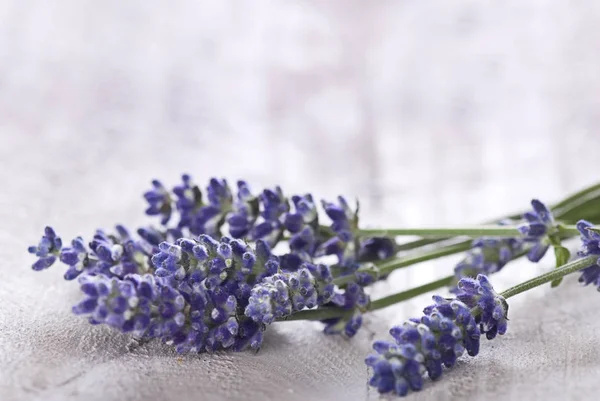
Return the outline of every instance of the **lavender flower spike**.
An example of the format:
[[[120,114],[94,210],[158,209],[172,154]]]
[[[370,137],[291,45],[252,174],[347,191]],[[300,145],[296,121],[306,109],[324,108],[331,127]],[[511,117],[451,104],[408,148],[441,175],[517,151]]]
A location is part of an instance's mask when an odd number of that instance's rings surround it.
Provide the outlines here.
[[[395,341],[376,341],[373,346],[376,353],[368,356],[364,362],[374,370],[369,384],[377,388],[380,393],[394,392],[404,397],[410,390],[419,391],[423,386],[423,378],[425,371],[432,380],[438,379],[443,374],[443,365],[447,368],[454,366],[457,360],[466,351],[468,355],[475,356],[479,353],[481,332],[485,332],[488,339],[494,338],[496,334],[503,334],[506,330],[506,314],[508,307],[504,299],[496,293],[485,276],[481,275],[476,280],[465,278],[458,283],[459,293],[457,299],[445,299],[439,296],[433,296],[434,304],[424,309],[424,316],[419,319],[412,319],[400,326],[393,327],[390,332]]]
[[[148,203],[148,207],[145,212],[147,215],[152,216],[157,215],[161,216],[161,224],[163,225],[167,224],[170,219],[172,212],[172,202],[168,191],[161,182],[156,179],[152,181],[152,189],[144,193],[144,197]]]
[[[397,395],[404,396],[411,390],[418,391],[422,389],[424,382],[423,377],[426,372],[434,380],[440,377],[443,371],[442,366],[453,367],[456,361],[466,350],[469,355],[476,356],[479,350],[479,344],[480,332],[469,308],[463,303],[457,300],[448,300],[434,296],[435,305],[425,309],[425,315],[420,319],[412,319],[399,326],[394,327],[389,331],[395,341],[377,341],[372,345],[376,353],[368,356],[364,362],[373,369],[373,375],[369,383],[381,393],[395,392]]]
[[[37,246],[35,245],[28,247],[28,253],[37,255],[38,259],[32,266],[32,269],[37,271],[46,269],[52,265],[56,261],[62,246],[62,240],[56,234],[52,227],[47,226],[44,231],[44,234]]]
[[[598,256],[598,261],[593,265],[582,270],[582,273],[578,281],[586,285],[591,284],[595,285],[600,292],[600,235],[598,232],[590,230],[594,227],[592,223],[581,219],[577,224],[577,227],[581,234],[582,245],[578,253],[578,256],[583,257],[594,255]]]

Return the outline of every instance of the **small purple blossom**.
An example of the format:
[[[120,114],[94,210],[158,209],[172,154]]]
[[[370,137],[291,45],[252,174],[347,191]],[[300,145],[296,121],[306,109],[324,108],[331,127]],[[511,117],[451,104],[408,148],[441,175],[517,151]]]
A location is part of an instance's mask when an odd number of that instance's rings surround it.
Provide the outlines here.
[[[283,224],[286,215],[290,210],[288,201],[281,189],[278,185],[275,189],[265,189],[259,196],[261,207],[260,215],[262,219],[254,226],[250,236],[253,240],[262,239],[266,241],[270,246],[274,246],[282,237],[285,228]]]
[[[343,317],[328,319],[321,321],[325,324],[324,333],[331,335],[341,335],[348,338],[353,337],[358,331],[362,325],[362,314],[368,306],[370,301],[369,296],[364,292],[364,288],[360,285],[352,282],[347,284],[343,292],[336,291],[332,299],[332,304],[348,311]]]
[[[44,229],[44,234],[37,245],[35,245],[28,247],[28,252],[38,257],[38,260],[32,265],[32,269],[37,271],[46,269],[52,265],[56,261],[62,246],[62,242],[61,238],[57,236],[53,228],[49,226]]]
[[[232,210],[233,199],[231,191],[226,180],[222,179],[211,178],[207,190],[207,194],[208,204],[200,208],[199,212],[195,218],[195,227],[202,227],[198,233],[205,233],[212,236],[216,236],[220,235],[220,227],[224,224],[226,215]]]
[[[374,261],[387,259],[393,257],[396,253],[396,244],[393,238],[385,237],[372,237],[361,241],[358,256],[358,260],[362,262]]]
[[[331,255],[333,254],[337,256],[340,264],[351,263],[355,262],[358,258],[358,254],[359,250],[355,240],[358,229],[358,203],[355,211],[352,210],[344,197],[338,196],[338,204],[325,201],[322,201],[322,206],[328,217],[332,220],[331,229],[336,235],[320,245],[317,255]]]
[[[284,226],[290,233],[294,234],[299,232],[307,225],[318,227],[318,214],[316,205],[311,194],[307,194],[302,196],[296,195],[292,196],[292,201],[295,211],[287,213],[284,220]]]
[[[507,321],[508,305],[503,297],[496,293],[487,277],[483,275],[478,275],[476,279],[468,278],[461,279],[458,284],[458,291],[456,295],[457,299],[464,303],[470,308],[479,308],[480,312],[476,314],[475,318],[480,327],[481,333],[485,333],[488,339],[493,339],[497,334],[504,335],[507,329]]]
[[[180,217],[178,225],[179,229],[188,227],[193,234],[199,234],[198,229],[195,225],[195,217],[197,212],[203,205],[201,192],[197,185],[193,184],[191,176],[187,174],[183,174],[181,184],[173,188],[173,194],[176,196],[175,205]]]
[[[65,247],[61,250],[60,257],[61,262],[69,266],[63,277],[67,280],[71,280],[79,276],[90,263],[89,253],[84,241],[81,237],[73,239],[70,247]]]
[[[556,223],[550,210],[539,200],[533,199],[531,203],[533,210],[524,214],[523,218],[527,221],[518,227],[519,231],[522,235],[525,242],[534,244],[527,256],[530,261],[537,262],[545,255],[550,245],[548,237],[554,233]]]
[[[161,216],[161,224],[166,225],[171,218],[172,210],[172,203],[169,192],[159,180],[152,180],[152,189],[144,193],[144,197],[148,203],[148,207],[145,212],[148,216],[154,216],[156,215]]]
[[[241,180],[237,182],[238,189],[237,196],[237,200],[233,203],[232,210],[227,219],[230,235],[234,238],[241,238],[247,236],[254,225],[259,213],[259,207],[258,198],[251,194],[250,188],[246,181]]]
[[[591,223],[585,220],[581,220],[577,223],[577,227],[581,235],[582,244],[577,256],[586,257],[591,255],[598,256],[598,261],[593,265],[582,270],[578,281],[585,285],[592,284],[597,287],[600,292],[600,235],[598,232],[590,230],[595,226]]]

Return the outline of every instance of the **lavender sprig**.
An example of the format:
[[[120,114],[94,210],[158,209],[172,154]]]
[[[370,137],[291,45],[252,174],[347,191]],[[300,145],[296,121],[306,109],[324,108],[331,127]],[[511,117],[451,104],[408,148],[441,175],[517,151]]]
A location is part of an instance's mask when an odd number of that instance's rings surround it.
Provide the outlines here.
[[[479,351],[479,344],[480,332],[476,320],[476,314],[466,305],[458,300],[448,300],[438,296],[433,296],[434,305],[425,308],[423,317],[419,319],[412,319],[400,326],[393,327],[389,332],[396,342],[376,341],[373,346],[376,353],[369,356],[364,362],[373,369],[373,375],[369,383],[382,393],[393,392],[401,396],[406,395],[410,390],[417,391],[421,390],[423,386],[423,376],[425,372],[434,380],[439,378],[443,374],[442,366],[449,368],[453,366],[458,358],[466,351],[471,356],[476,356]]]

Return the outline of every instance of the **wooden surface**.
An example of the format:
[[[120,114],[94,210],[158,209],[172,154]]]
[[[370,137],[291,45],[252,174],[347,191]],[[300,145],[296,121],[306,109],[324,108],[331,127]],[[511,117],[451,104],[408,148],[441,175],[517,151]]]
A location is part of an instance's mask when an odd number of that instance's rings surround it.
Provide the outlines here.
[[[253,1],[160,2],[0,0],[0,400],[278,400],[379,399],[366,385],[368,373],[363,361],[373,338],[384,338],[390,325],[419,314],[429,295],[370,315],[363,330],[351,341],[322,335],[318,323],[279,323],[270,328],[261,352],[179,356],[156,342],[132,348],[127,337],[86,323],[69,312],[79,293],[74,283],[63,282],[61,268],[34,274],[26,246],[37,241],[45,224],[52,224],[65,239],[122,223],[132,227],[144,224],[142,193],[154,176],[173,184],[184,170],[203,182],[213,175],[250,180],[255,189],[280,183],[287,193],[311,191],[318,198],[342,195],[359,197],[365,226],[423,225],[472,223],[525,207],[533,196],[549,202],[598,179],[600,80],[599,36],[600,4],[590,0],[568,6],[541,2],[411,1],[361,2]],[[508,335],[483,344],[480,357],[465,358],[439,381],[410,396],[415,400],[593,399],[600,388],[600,321],[596,319],[600,296],[593,288],[580,288],[572,278],[555,291],[543,287],[512,301]],[[417,285],[449,273],[457,259],[449,258],[398,272],[372,290],[378,296]],[[500,290],[551,267],[551,259],[538,265],[516,264],[492,278]]]

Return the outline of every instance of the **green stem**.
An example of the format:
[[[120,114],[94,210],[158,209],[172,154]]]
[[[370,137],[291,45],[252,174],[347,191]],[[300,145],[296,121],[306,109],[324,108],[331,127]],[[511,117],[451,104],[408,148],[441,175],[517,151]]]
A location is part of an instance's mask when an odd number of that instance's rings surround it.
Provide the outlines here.
[[[568,224],[572,224],[581,219],[592,220],[600,219],[600,182],[571,195],[551,207],[552,212],[556,219]],[[406,251],[411,250],[429,245],[433,245],[452,238],[448,237],[438,238],[429,237],[403,243],[398,245],[397,251]],[[493,224],[505,219],[519,219],[523,212],[519,212],[488,221],[482,224]]]
[[[362,272],[380,276],[385,276],[397,269],[434,259],[466,251],[471,248],[471,240],[453,244],[442,248],[438,248],[414,255],[410,255],[403,257],[381,264],[375,269],[369,266],[359,269],[358,272]],[[342,285],[355,280],[354,274],[340,277],[334,280],[335,285]]]
[[[455,254],[469,250],[472,245],[472,241],[462,241],[462,242],[447,246],[443,248],[435,249],[415,255],[409,255],[386,263],[379,266],[378,269],[380,275],[384,276],[389,274],[396,269],[438,258]]]
[[[411,228],[389,229],[366,229],[360,230],[361,235],[380,236],[396,236],[415,235],[423,237],[440,237],[442,238],[456,236],[485,237],[519,237],[521,234],[516,226],[497,226],[458,227],[444,228]],[[566,235],[577,235],[579,230],[574,226],[566,226],[562,225],[557,227],[558,233]]]
[[[455,276],[448,276],[443,278],[423,285],[372,301],[364,312],[378,310],[401,302],[429,292],[446,286],[450,284]],[[297,312],[286,318],[281,319],[281,321],[308,320],[322,320],[342,317],[346,315],[351,315],[353,311],[337,307],[321,307],[321,308],[310,310],[304,310]]]
[[[426,293],[451,284],[455,277],[452,275],[426,284],[421,286],[378,299],[372,302],[367,310],[371,311],[378,310]]]
[[[509,298],[536,287],[563,277],[567,275],[591,266],[597,263],[598,259],[598,255],[588,256],[571,262],[551,271],[514,286],[499,294],[505,298]]]
[[[598,255],[593,255],[573,261],[561,267],[536,277],[514,286],[499,294],[506,299],[570,274],[591,266],[598,262]],[[379,310],[384,308],[449,285],[455,276],[448,276],[423,285],[372,301],[364,312]],[[279,321],[308,320],[322,320],[342,317],[346,315],[350,315],[352,311],[337,307],[322,307],[317,309],[300,311]]]

